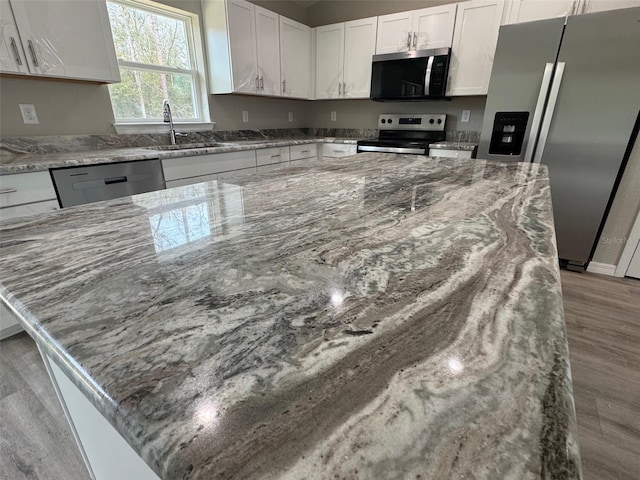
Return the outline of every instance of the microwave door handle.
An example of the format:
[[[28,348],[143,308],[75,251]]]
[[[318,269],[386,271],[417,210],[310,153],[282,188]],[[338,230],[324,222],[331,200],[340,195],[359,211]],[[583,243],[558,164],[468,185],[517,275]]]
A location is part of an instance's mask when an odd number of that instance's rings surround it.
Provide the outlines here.
[[[536,142],[539,132],[546,98],[552,77],[554,63],[546,63],[543,75],[538,97],[531,125],[530,133],[523,161],[529,163],[532,161],[534,151]]]
[[[558,62],[554,74],[548,101],[547,107],[542,124],[540,134],[533,161],[533,163],[541,163],[544,150],[547,140],[556,105],[565,67],[565,62]]]
[[[434,56],[430,56],[428,59],[425,77],[424,88],[424,95],[429,95],[430,83],[433,64],[434,60]]]

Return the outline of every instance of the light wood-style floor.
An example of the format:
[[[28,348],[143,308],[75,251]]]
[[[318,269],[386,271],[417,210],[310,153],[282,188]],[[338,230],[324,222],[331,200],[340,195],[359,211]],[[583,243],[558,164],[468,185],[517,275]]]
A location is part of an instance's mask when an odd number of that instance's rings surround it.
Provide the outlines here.
[[[640,480],[640,281],[562,271],[566,318],[584,476],[584,480]],[[0,480],[89,480],[88,475],[34,344],[25,333],[0,342]]]

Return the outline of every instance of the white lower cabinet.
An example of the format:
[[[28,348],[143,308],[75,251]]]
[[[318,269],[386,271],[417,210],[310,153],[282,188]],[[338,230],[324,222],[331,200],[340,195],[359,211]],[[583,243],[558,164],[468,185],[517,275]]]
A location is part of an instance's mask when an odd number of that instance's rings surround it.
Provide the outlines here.
[[[309,159],[317,159],[318,153],[318,144],[314,143],[315,144],[310,144],[294,145],[290,147],[290,161],[302,160]]]
[[[443,149],[429,149],[429,156],[433,158],[445,157],[448,158],[472,158],[472,151],[463,150]]]
[[[353,144],[327,143],[324,143],[322,151],[323,157],[335,158],[344,156],[355,155],[357,152],[357,146]]]
[[[257,167],[274,164],[282,164],[286,165],[289,163],[290,155],[290,151],[288,146],[283,147],[276,147],[256,150],[256,161]]]
[[[168,186],[171,181],[192,178],[196,178],[192,183],[198,183],[197,178],[214,174],[220,174],[229,171],[247,169],[255,169],[256,161],[255,150],[248,150],[244,151],[232,152],[225,153],[163,159],[162,164],[165,180]]]

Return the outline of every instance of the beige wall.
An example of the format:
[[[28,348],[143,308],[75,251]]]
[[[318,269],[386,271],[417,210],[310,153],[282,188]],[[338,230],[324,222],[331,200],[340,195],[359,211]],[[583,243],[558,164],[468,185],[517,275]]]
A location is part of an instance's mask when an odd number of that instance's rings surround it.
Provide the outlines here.
[[[322,0],[308,7],[306,13],[308,25],[313,27],[369,17],[412,10],[446,4],[452,3],[456,3],[456,0],[348,0]]]
[[[449,101],[409,102],[374,102],[370,100],[329,100],[315,101],[313,105],[313,115],[308,126],[318,128],[377,128],[378,116],[383,113],[448,113],[447,124],[447,130],[460,130],[481,131],[486,97],[482,96],[473,97],[459,97]],[[471,110],[470,123],[460,123],[459,119],[463,109]],[[332,111],[336,111],[336,122],[330,120]]]
[[[630,157],[606,223],[592,261],[612,265],[617,265],[636,218],[640,212],[640,136],[638,136]]]
[[[210,104],[212,117],[216,123],[216,130],[256,129],[297,128],[308,127],[312,116],[312,102],[304,100],[295,100],[243,95],[210,95]],[[242,110],[249,112],[249,123],[242,123]],[[293,112],[293,122],[288,121],[288,112]]]

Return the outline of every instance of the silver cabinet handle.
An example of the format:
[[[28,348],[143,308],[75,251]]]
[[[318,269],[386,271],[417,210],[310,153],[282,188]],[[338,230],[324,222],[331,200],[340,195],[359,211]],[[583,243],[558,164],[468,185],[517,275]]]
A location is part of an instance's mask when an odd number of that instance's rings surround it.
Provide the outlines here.
[[[339,96],[342,96],[342,83],[339,82],[338,86],[339,88]]]
[[[283,93],[286,93],[286,80],[284,80],[282,81],[283,89]]]
[[[347,93],[347,86],[346,82],[344,83],[343,84],[343,95],[346,95]]]
[[[6,194],[13,193],[17,192],[17,189],[9,187],[8,188],[4,188],[0,189],[0,194]]]
[[[271,155],[271,158],[276,158],[281,157],[281,154],[277,154],[275,155]]]
[[[553,63],[546,63],[544,71],[537,101],[532,120],[530,133],[523,160],[525,162],[531,162],[533,155],[536,141],[539,131],[544,105],[551,80],[553,69]]]
[[[558,62],[556,68],[551,87],[547,104],[547,107],[542,124],[538,141],[538,146],[536,149],[533,161],[535,163],[540,163],[542,159],[544,148],[547,141],[548,135],[553,117],[564,72],[565,66],[565,62]]]
[[[35,50],[32,40],[28,40],[28,47],[30,51],[34,65],[34,66],[39,67],[39,64]]]
[[[310,150],[304,150],[302,151],[300,152],[302,153],[310,153]]]
[[[410,49],[411,47],[411,43],[412,33],[410,32],[408,32],[407,43],[407,49]]]
[[[263,76],[261,76],[260,79],[260,89],[263,90],[264,90],[264,85]]]
[[[14,37],[10,37],[10,44],[14,52],[16,62],[19,66],[23,65],[16,42]]]
[[[256,76],[255,78],[256,86],[256,90],[259,90],[260,89],[259,84],[259,76]]]
[[[413,49],[415,50],[417,47],[417,43],[418,35],[415,31],[413,34]]]

